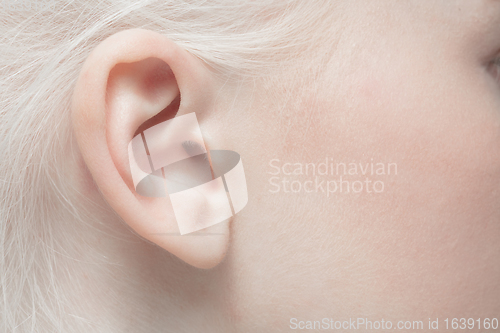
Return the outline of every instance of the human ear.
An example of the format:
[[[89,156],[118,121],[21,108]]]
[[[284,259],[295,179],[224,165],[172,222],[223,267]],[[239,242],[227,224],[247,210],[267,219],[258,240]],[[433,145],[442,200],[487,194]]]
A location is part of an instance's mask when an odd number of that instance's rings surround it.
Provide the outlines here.
[[[120,32],[104,40],[89,56],[83,66],[75,87],[72,103],[72,112],[74,132],[84,160],[95,182],[108,203],[137,234],[163,248],[188,263],[199,268],[211,268],[221,262],[227,249],[229,238],[229,220],[188,235],[181,235],[169,197],[146,197],[137,193],[133,182],[129,157],[129,142],[142,131],[164,121],[192,113],[203,115],[199,125],[203,129],[203,119],[217,116],[213,104],[217,91],[216,78],[203,62],[160,34],[148,30],[134,29]]]

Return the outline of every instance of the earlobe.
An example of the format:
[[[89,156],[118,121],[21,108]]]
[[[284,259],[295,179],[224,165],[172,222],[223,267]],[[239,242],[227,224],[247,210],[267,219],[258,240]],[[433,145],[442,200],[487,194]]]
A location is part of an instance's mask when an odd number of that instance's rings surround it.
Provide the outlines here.
[[[118,33],[103,41],[88,58],[83,67],[74,90],[72,109],[74,132],[83,157],[94,179],[105,199],[127,224],[141,236],[165,249],[191,265],[201,268],[215,267],[223,258],[229,241],[229,220],[188,235],[181,235],[169,196],[159,197],[147,197],[137,193],[130,167],[129,144],[137,134],[175,117],[193,113],[210,117],[212,98],[215,94],[211,73],[202,62],[163,36],[151,31],[136,29]]]

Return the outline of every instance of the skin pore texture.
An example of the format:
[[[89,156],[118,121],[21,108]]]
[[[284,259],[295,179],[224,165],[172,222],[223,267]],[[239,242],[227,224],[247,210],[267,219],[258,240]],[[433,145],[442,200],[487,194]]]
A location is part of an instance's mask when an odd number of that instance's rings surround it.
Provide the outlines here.
[[[289,332],[291,317],[304,321],[357,318],[420,321],[450,318],[499,318],[500,300],[500,82],[491,66],[500,49],[500,2],[492,0],[388,1],[340,1],[330,35],[291,65],[273,70],[267,77],[235,82],[222,80],[201,61],[156,32],[139,29],[124,31],[103,41],[84,63],[72,99],[73,128],[80,153],[65,178],[88,199],[87,208],[94,212],[84,228],[65,227],[67,244],[76,244],[67,253],[57,253],[60,264],[54,274],[65,291],[64,314],[76,332]],[[135,195],[127,163],[127,144],[140,126],[173,102],[180,95],[178,115],[196,112],[207,148],[232,150],[241,154],[250,198],[246,207],[229,221],[204,230],[207,235],[171,236],[176,224],[165,200]],[[396,164],[397,172],[369,175],[372,182],[383,181],[383,191],[323,192],[315,186],[316,175],[320,181],[338,180],[339,175],[304,174],[288,175],[302,165],[323,163]],[[295,193],[280,181],[300,181],[302,188]],[[343,180],[364,182],[367,176],[358,171]]]
[[[234,316],[247,326],[271,327],[284,332],[291,317],[301,320],[344,319],[368,316],[374,320],[420,320],[495,316],[499,309],[500,249],[499,201],[500,161],[500,88],[487,68],[500,46],[500,3],[493,1],[392,2],[386,7],[379,2],[353,1],[346,20],[357,23],[346,27],[326,68],[312,84],[311,94],[301,87],[295,87],[303,102],[264,123],[257,137],[241,138],[255,142],[280,142],[247,157],[249,191],[255,193],[248,207],[233,223],[234,236],[226,264],[231,268]],[[267,193],[261,189],[276,190],[267,183],[275,169],[269,166],[269,161],[312,163],[324,162],[327,155],[337,162],[397,162],[397,175],[384,175],[384,193],[337,193],[328,198],[322,193]],[[247,121],[256,124],[262,116],[255,110]],[[279,131],[273,130],[277,123],[292,125]],[[266,120],[273,116],[266,105]],[[253,206],[260,214],[250,215]],[[250,133],[250,126],[239,133]]]

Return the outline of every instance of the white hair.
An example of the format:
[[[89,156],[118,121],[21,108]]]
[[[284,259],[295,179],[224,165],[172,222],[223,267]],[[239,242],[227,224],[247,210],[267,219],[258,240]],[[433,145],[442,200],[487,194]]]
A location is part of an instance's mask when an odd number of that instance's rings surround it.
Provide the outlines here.
[[[165,35],[190,52],[203,60],[218,73],[230,77],[259,77],[272,68],[286,66],[287,61],[311,47],[313,41],[319,39],[320,24],[330,24],[323,17],[333,2],[252,0],[243,1],[227,0],[201,1],[189,0],[153,0],[55,1],[44,0],[48,7],[38,6],[36,11],[14,6],[4,7],[0,17],[0,162],[0,331],[5,332],[67,332],[65,301],[62,284],[57,276],[66,274],[70,280],[71,271],[61,264],[62,260],[79,260],[74,254],[79,252],[70,247],[85,247],[85,239],[77,246],[65,241],[68,234],[91,227],[89,223],[96,211],[111,211],[106,205],[89,201],[88,196],[69,185],[74,166],[80,164],[80,155],[73,138],[70,119],[70,102],[73,88],[82,64],[99,42],[119,31],[132,28],[150,29]],[[93,251],[88,245],[84,251]],[[15,0],[2,0],[4,4]]]

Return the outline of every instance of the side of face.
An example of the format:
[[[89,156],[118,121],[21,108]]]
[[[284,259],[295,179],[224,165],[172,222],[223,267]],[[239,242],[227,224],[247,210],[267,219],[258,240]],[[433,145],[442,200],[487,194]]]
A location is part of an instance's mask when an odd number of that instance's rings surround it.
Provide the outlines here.
[[[332,45],[323,46],[332,55],[319,76],[306,79],[308,86],[292,83],[282,89],[289,98],[283,109],[275,110],[272,98],[258,100],[252,106],[242,122],[228,114],[228,122],[237,124],[227,133],[235,138],[233,144],[241,144],[250,196],[248,205],[233,222],[231,248],[222,269],[227,271],[227,282],[233,293],[228,300],[232,316],[242,324],[288,329],[291,317],[300,320],[343,319],[355,317],[392,320],[422,320],[427,325],[428,318],[476,318],[493,317],[499,312],[500,248],[500,84],[491,72],[491,63],[500,48],[500,3],[493,1],[464,1],[448,2],[350,2],[340,34],[332,37]],[[326,175],[317,169],[322,162],[333,166]],[[338,163],[347,165],[347,173],[335,168]],[[217,131],[219,124],[208,123],[207,127]],[[346,181],[344,190],[332,187]],[[377,181],[378,191],[367,187]]]

